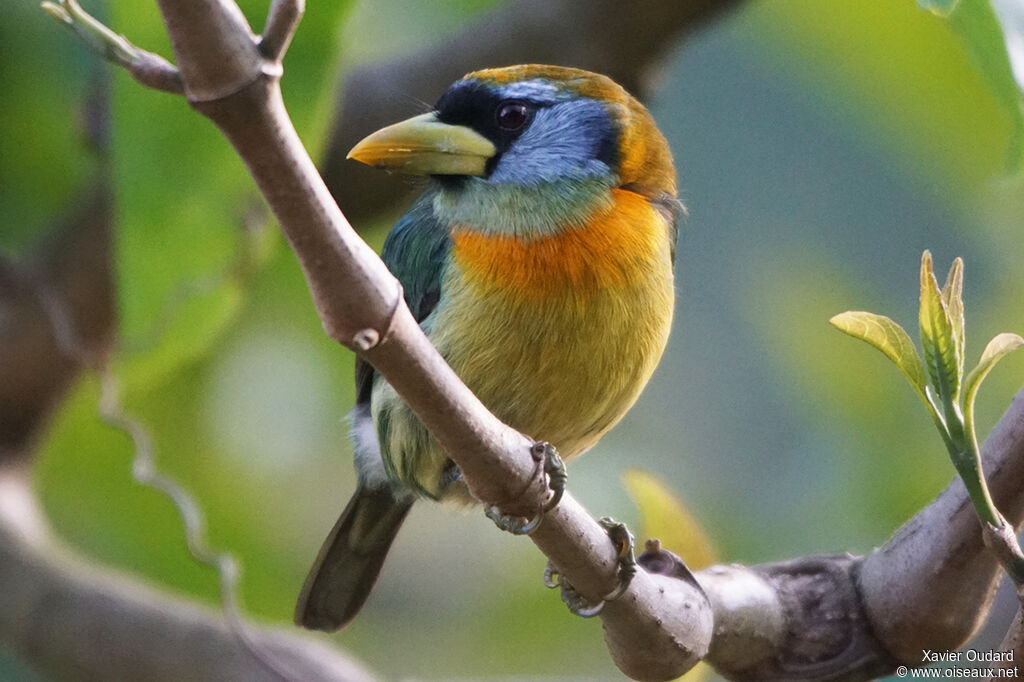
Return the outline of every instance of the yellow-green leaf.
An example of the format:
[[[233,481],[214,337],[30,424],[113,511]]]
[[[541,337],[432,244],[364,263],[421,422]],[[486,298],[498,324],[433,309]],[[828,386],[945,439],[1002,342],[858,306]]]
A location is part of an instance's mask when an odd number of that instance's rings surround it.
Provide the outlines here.
[[[641,513],[642,521],[641,538],[658,538],[666,549],[680,556],[691,570],[699,570],[716,562],[716,552],[711,542],[699,523],[678,497],[670,491],[651,473],[634,467],[623,474],[623,480],[629,494]],[[714,670],[702,661],[680,679],[689,682],[702,682],[712,678]]]
[[[953,324],[934,275],[931,254],[926,250],[922,256],[921,268],[920,327],[925,367],[932,386],[940,400],[948,404],[955,403],[959,395],[963,364],[962,359],[957,356],[957,342]]]
[[[941,293],[942,299],[946,306],[947,312],[951,321],[956,341],[956,349],[958,361],[958,366],[962,369],[965,363],[965,319],[962,295],[963,287],[963,272],[964,266],[962,258],[958,257],[954,259]]]
[[[965,421],[969,428],[973,428],[973,408],[976,395],[981,383],[994,366],[1002,357],[1024,345],[1024,338],[1014,333],[1002,333],[993,338],[987,345],[978,364],[968,375],[964,383],[965,400],[964,401]]]
[[[928,402],[925,392],[926,378],[917,351],[908,333],[896,322],[885,316],[863,311],[848,311],[832,317],[830,323],[844,333],[867,342],[887,356],[900,370],[927,406]]]
[[[651,473],[641,469],[632,468],[623,473],[623,480],[628,492],[640,511],[643,523],[641,536],[645,538],[659,538],[664,547],[683,558],[689,568],[698,570],[712,564],[715,560],[715,551],[711,542],[696,519],[686,508],[676,495],[671,492]]]

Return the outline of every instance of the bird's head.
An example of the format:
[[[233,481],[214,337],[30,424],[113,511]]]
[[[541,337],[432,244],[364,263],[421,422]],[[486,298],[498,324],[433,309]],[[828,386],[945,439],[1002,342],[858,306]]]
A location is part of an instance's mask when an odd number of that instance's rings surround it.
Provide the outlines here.
[[[488,231],[523,236],[546,234],[585,220],[589,211],[610,200],[610,189],[625,188],[658,201],[676,201],[675,172],[669,147],[646,108],[610,78],[579,69],[539,65],[522,65],[471,72],[453,84],[439,99],[434,111],[387,127],[365,138],[350,151],[349,157],[368,164],[433,177],[439,185],[434,208],[442,219]]]

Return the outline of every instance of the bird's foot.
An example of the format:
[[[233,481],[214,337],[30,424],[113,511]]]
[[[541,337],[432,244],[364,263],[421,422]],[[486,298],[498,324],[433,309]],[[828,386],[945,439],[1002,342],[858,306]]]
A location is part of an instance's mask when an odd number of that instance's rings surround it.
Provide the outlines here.
[[[547,565],[544,575],[544,585],[552,589],[560,587],[562,600],[573,614],[585,618],[590,618],[599,614],[607,602],[616,600],[626,592],[637,570],[637,565],[634,549],[634,538],[625,525],[609,517],[602,517],[599,522],[617,548],[618,578],[618,586],[595,604],[590,604],[558,571],[550,561]]]
[[[485,513],[500,529],[516,535],[526,535],[535,531],[542,521],[545,515],[557,506],[563,496],[567,480],[567,473],[564,463],[552,444],[540,441],[535,443],[530,451],[538,465],[538,471],[546,480],[546,484],[552,495],[540,508],[534,518],[530,519],[522,517],[504,515],[495,507],[488,504],[485,508]]]

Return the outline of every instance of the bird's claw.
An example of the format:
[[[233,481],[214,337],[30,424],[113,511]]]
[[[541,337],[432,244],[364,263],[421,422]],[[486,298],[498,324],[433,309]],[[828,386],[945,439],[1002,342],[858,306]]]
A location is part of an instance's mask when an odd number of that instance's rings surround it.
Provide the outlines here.
[[[486,516],[493,521],[498,528],[515,535],[527,535],[536,530],[543,518],[543,511],[539,512],[536,516],[531,519],[503,514],[495,506],[487,505],[484,510]]]
[[[558,571],[549,560],[544,575],[544,585],[551,589],[561,587],[561,598],[572,613],[583,618],[590,618],[599,614],[607,602],[616,600],[625,593],[637,571],[637,565],[634,549],[634,538],[625,525],[609,517],[602,517],[599,522],[617,548],[618,586],[595,604],[590,604]]]
[[[500,529],[516,535],[528,535],[539,527],[545,515],[556,507],[563,496],[567,480],[567,473],[564,463],[552,444],[539,441],[533,444],[531,452],[538,464],[541,474],[545,479],[551,495],[532,519],[502,514],[496,507],[489,505],[485,507],[485,515],[493,521]]]

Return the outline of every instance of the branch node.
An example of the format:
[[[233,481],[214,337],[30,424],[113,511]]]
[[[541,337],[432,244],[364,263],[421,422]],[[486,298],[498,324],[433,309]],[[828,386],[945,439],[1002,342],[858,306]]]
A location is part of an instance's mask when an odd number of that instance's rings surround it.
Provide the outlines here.
[[[368,351],[377,345],[380,340],[380,335],[375,329],[367,328],[358,331],[352,336],[351,344],[356,351],[363,352]]]
[[[1013,527],[1000,515],[998,526],[987,522],[982,522],[982,537],[984,545],[991,551],[1014,583],[1019,593],[1024,585],[1024,556],[1018,543]]]
[[[404,302],[404,294],[400,283],[395,280],[397,291],[384,320],[377,316],[362,321],[366,326],[358,328],[353,332],[350,326],[345,325],[344,313],[337,313],[330,309],[326,303],[322,307],[319,301],[317,303],[325,332],[330,337],[353,351],[360,353],[365,353],[381,345],[389,339],[395,326],[398,313]]]

